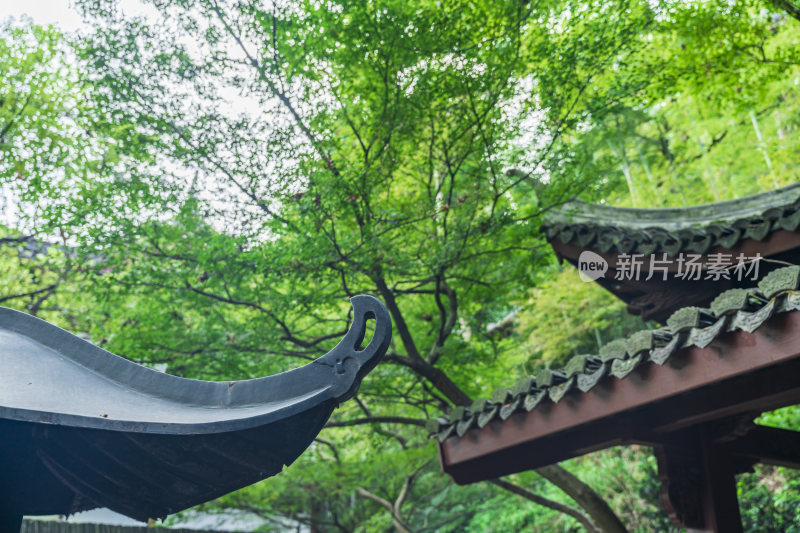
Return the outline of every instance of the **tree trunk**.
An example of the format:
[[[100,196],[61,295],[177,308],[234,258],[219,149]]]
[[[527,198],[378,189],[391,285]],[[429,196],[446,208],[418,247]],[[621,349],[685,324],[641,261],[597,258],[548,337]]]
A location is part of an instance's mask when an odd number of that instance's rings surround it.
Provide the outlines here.
[[[488,480],[491,483],[520,496],[528,500],[543,506],[571,516],[581,523],[588,533],[600,533],[600,531],[592,522],[586,514],[576,509],[542,497],[526,489],[513,484],[501,479]]]
[[[392,291],[382,277],[377,276],[374,280],[381,295],[393,319],[394,325],[408,355],[408,365],[416,372],[427,380],[450,401],[457,405],[467,406],[471,404],[471,398],[462,390],[441,370],[422,358],[417,348]],[[591,518],[594,523],[605,533],[626,533],[627,530],[608,504],[586,484],[559,465],[552,465],[537,470],[543,477],[557,486],[574,500]]]
[[[608,504],[594,491],[590,487],[564,468],[558,465],[550,465],[536,470],[541,476],[557,486],[579,504],[590,516],[599,529],[605,533],[627,533],[627,530]]]
[[[792,17],[799,21],[800,21],[800,3],[792,0],[772,0],[772,5],[777,9],[784,11]]]

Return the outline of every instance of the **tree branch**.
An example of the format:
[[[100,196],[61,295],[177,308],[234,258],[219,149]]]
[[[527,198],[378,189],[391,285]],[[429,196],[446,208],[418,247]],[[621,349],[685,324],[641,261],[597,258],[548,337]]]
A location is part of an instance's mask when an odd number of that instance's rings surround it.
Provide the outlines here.
[[[557,464],[536,469],[537,473],[557,486],[581,506],[584,510],[588,512],[594,521],[603,533],[627,533],[627,529],[622,523],[607,503],[590,487],[564,468]]]
[[[502,479],[497,478],[487,481],[503,489],[518,495],[534,503],[568,515],[574,518],[590,533],[604,533],[594,525],[587,515],[583,513],[579,510],[549,499],[540,496],[527,489],[520,487]]]
[[[434,295],[438,307],[440,311],[440,326],[436,341],[430,351],[428,358],[428,362],[433,366],[441,355],[446,340],[452,332],[457,320],[458,301],[456,293],[446,282],[443,278],[438,278]],[[444,292],[448,298],[449,305],[447,311],[441,301],[440,292]]]
[[[52,284],[48,286],[40,289],[39,289],[24,293],[15,294],[6,296],[0,297],[0,303],[14,299],[23,298],[33,296],[52,291],[56,289],[58,284]]]
[[[402,519],[401,517],[396,514],[393,505],[388,501],[368,491],[362,487],[356,487],[356,491],[359,495],[372,501],[385,508],[391,514],[393,521],[395,527],[399,533],[414,533]]]
[[[287,341],[304,348],[312,348],[318,351],[324,351],[316,345],[326,340],[340,337],[347,331],[333,333],[321,336],[309,341],[297,338],[291,331],[287,324],[276,316],[273,312],[256,303],[252,302],[242,301],[207,292],[195,287],[186,281],[185,286],[188,290],[217,301],[233,305],[248,307],[259,311],[270,317],[280,328],[285,333],[281,339]]]
[[[280,101],[293,117],[295,123],[314,149],[324,161],[326,166],[335,176],[339,176],[339,172],[332,160],[330,155],[324,150],[316,137],[306,124],[286,94],[276,86],[274,82],[268,78],[264,68],[254,56],[252,56],[242,40],[236,33],[225,18],[216,1],[212,0],[212,8],[227,32],[234,40],[251,65],[255,68],[258,73],[260,79],[265,82],[272,93]]]
[[[795,19],[800,21],[800,3],[792,0],[772,0],[772,5],[777,9],[781,10],[785,12]]]

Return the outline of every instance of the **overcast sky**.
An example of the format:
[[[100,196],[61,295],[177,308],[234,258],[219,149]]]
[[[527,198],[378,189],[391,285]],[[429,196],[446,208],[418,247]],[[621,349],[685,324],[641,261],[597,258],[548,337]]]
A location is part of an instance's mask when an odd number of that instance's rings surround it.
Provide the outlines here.
[[[10,16],[19,17],[26,14],[33,19],[35,23],[42,25],[54,24],[58,26],[65,31],[71,31],[81,27],[81,19],[72,6],[73,2],[69,0],[6,0],[0,3],[0,20],[5,19]]]

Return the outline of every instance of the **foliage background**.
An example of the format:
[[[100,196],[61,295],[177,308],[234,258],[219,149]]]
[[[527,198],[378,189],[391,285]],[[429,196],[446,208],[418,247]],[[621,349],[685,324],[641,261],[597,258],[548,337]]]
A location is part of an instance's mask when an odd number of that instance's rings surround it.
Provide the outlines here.
[[[67,36],[23,22],[4,24],[0,41],[0,172],[6,228],[0,241],[0,304],[16,307],[85,334],[102,347],[176,375],[204,379],[239,379],[274,373],[306,362],[330,348],[347,327],[348,295],[367,291],[384,299],[394,314],[396,337],[387,359],[366,380],[356,399],[342,407],[311,449],[281,475],[188,512],[258,514],[266,532],[304,523],[314,531],[578,531],[582,515],[609,531],[667,531],[672,527],[658,506],[655,464],[648,450],[634,447],[599,452],[564,464],[611,508],[575,498],[575,482],[552,484],[552,473],[521,473],[508,480],[545,499],[540,506],[490,484],[457,487],[438,471],[434,446],[422,427],[425,420],[546,366],[643,327],[610,295],[556,262],[538,230],[544,212],[570,197],[634,207],[684,206],[739,197],[797,182],[800,118],[797,21],[782,2],[492,2],[230,3],[159,1],[132,15],[115,2],[78,2],[95,29],[91,35]],[[792,531],[800,521],[799,475],[781,468],[761,467],[739,479],[740,504],[747,531]],[[800,430],[797,408],[764,415],[767,423]],[[573,515],[553,510],[553,502],[569,506]]]

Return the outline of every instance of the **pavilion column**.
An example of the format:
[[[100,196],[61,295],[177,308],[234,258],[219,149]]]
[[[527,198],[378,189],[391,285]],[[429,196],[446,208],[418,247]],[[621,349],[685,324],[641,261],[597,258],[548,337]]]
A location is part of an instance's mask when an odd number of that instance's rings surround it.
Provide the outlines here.
[[[700,431],[700,441],[703,472],[703,511],[705,524],[703,528],[695,531],[739,533],[743,532],[737,494],[735,475],[730,454],[726,445],[717,443],[709,437],[708,426],[701,426]],[[693,529],[689,529],[688,533],[693,533]]]
[[[709,426],[703,425],[672,433],[653,448],[658,461],[659,477],[662,484],[660,495],[662,506],[676,525],[686,528],[689,533],[743,533],[737,496],[735,474],[730,454],[725,444],[713,440]]]

